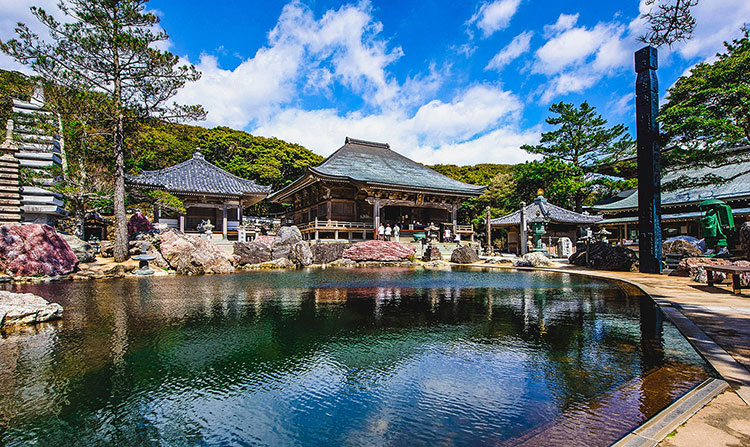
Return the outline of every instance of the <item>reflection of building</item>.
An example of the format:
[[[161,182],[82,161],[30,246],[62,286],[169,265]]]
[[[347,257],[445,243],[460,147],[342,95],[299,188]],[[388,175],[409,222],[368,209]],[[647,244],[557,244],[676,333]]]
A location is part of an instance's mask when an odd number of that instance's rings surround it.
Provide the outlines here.
[[[661,195],[662,207],[661,223],[665,238],[680,235],[688,235],[701,238],[698,221],[701,216],[697,204],[707,199],[720,199],[732,207],[737,228],[750,216],[750,162],[739,162],[725,166],[714,168],[704,168],[687,171],[671,172],[663,177],[662,184],[679,180],[684,176],[695,179],[710,175],[731,179],[721,184],[684,188],[674,191],[663,191]],[[622,192],[616,196],[599,202],[591,207],[593,211],[604,214],[604,219],[598,224],[607,227],[613,234],[612,240],[637,240],[638,226],[638,197],[637,190],[633,189]],[[747,152],[750,147],[740,149]]]
[[[577,213],[549,203],[541,195],[532,203],[524,208],[527,225],[535,218],[543,218],[547,221],[545,234],[541,241],[549,248],[556,246],[558,239],[562,237],[568,237],[574,244],[576,240],[576,231],[578,227],[597,224],[603,217]],[[492,228],[505,228],[508,232],[508,252],[513,253],[520,253],[519,238],[521,219],[521,209],[507,215],[490,220]]]
[[[402,228],[401,236],[409,237],[412,233],[423,231],[431,223],[448,227],[460,233],[473,233],[471,225],[458,225],[457,212],[463,200],[481,195],[485,187],[468,184],[449,178],[405,157],[394,151],[386,144],[352,139],[347,137],[344,145],[317,167],[308,169],[307,173],[288,186],[270,196],[271,201],[291,204],[292,208],[289,215],[307,238],[372,238],[375,230],[381,224],[399,224]]]
[[[250,206],[264,199],[270,192],[270,187],[258,185],[254,181],[239,178],[208,162],[198,150],[191,159],[168,168],[154,171],[143,171],[139,176],[129,176],[127,180],[129,185],[146,189],[165,190],[182,200],[187,211],[185,215],[169,215],[157,209],[155,213],[155,221],[188,232],[195,232],[203,220],[210,220],[218,234],[219,227],[225,239],[230,235],[236,236],[239,223],[242,219],[242,211],[244,207]]]

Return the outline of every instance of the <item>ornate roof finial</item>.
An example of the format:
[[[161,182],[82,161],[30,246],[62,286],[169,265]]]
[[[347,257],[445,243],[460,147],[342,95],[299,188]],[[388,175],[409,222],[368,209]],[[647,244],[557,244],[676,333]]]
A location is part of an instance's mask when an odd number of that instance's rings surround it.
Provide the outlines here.
[[[204,159],[204,157],[202,153],[201,152],[201,148],[199,147],[197,147],[195,152],[193,156],[194,159]]]

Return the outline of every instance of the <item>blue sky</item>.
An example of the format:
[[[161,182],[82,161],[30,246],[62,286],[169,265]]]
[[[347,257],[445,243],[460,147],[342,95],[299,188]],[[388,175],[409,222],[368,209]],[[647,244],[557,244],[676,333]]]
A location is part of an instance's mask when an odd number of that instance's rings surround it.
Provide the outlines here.
[[[642,46],[636,39],[644,30],[640,15],[651,7],[640,1],[607,2],[506,0],[464,1],[447,0],[346,2],[329,0],[196,2],[172,0],[152,0],[148,5],[162,17],[161,26],[171,35],[166,47],[204,72],[201,80],[186,87],[177,98],[184,103],[201,103],[209,112],[205,126],[225,125],[265,136],[274,136],[303,145],[324,156],[341,146],[345,136],[389,142],[395,150],[426,163],[473,164],[483,162],[515,163],[532,158],[518,147],[538,141],[550,103],[557,101],[576,102],[589,101],[611,122],[633,125],[633,51]],[[694,12],[698,23],[693,40],[659,52],[662,92],[693,65],[712,58],[726,40],[737,36],[744,21],[750,20],[750,3],[746,0],[702,0]],[[0,0],[0,39],[11,37],[13,23],[20,20],[32,24],[26,9],[34,3],[54,12],[56,0]],[[19,65],[0,56],[0,68],[20,69]]]

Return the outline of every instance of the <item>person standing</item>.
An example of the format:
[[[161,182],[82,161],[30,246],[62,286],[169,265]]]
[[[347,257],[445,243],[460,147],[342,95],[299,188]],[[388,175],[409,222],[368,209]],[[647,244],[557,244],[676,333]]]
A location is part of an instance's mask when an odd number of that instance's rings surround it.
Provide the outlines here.
[[[385,239],[386,241],[390,241],[391,236],[392,232],[392,229],[390,224],[388,224],[385,229]]]
[[[378,228],[378,230],[377,239],[382,240],[384,240],[385,236],[385,228],[382,222]]]
[[[397,242],[399,242],[400,227],[399,224],[395,224],[393,228],[393,232],[394,240]]]

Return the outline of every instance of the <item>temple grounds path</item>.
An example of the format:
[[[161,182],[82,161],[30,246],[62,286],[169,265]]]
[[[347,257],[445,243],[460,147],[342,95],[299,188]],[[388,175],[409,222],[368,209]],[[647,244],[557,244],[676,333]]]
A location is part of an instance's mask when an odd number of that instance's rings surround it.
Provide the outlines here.
[[[690,278],[629,272],[599,271],[560,263],[556,268],[530,270],[549,270],[623,281],[624,287],[635,286],[650,295],[668,317],[699,352],[730,385],[731,389],[717,396],[659,444],[666,447],[691,446],[750,446],[750,288],[740,296],[731,294],[731,284],[721,284],[711,287],[694,281]],[[495,266],[501,268],[526,269],[513,267]],[[476,266],[488,267],[487,263]]]

